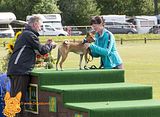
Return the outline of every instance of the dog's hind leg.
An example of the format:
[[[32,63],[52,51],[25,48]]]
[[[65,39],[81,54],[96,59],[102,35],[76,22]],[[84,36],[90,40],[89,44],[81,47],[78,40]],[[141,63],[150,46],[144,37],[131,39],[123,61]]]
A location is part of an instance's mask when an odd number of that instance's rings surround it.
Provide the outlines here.
[[[64,55],[63,53],[62,58],[60,62],[60,64],[61,72],[63,70],[62,67],[63,62],[65,61],[68,55],[68,53],[65,54]]]
[[[83,54],[80,54],[80,60],[79,65],[79,69],[82,70],[82,64]]]
[[[61,53],[59,49],[58,50],[57,58],[56,65],[56,70],[58,70],[58,63],[60,59],[62,54]]]

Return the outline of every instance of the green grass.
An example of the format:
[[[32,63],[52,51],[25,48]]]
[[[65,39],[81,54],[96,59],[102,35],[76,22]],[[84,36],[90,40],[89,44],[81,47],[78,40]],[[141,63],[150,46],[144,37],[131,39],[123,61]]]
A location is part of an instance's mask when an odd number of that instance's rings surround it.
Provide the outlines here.
[[[126,40],[132,40],[135,39],[133,40],[145,39],[143,38],[150,39],[160,39],[160,35],[158,34],[116,34],[115,37],[117,40],[123,39]]]
[[[153,87],[153,98],[156,99],[160,99],[160,41],[158,40],[154,40],[156,41],[148,41],[145,45],[143,41],[124,42],[122,46],[118,41],[117,46],[118,50],[123,60],[125,69],[125,81],[131,83],[135,83],[152,85]],[[79,59],[79,55],[77,55],[73,53],[69,53],[69,55],[67,59],[63,65],[64,66],[64,70],[68,68],[73,68],[78,69]],[[4,47],[0,47],[0,55],[1,57],[5,55],[6,53]],[[99,64],[99,59],[95,59],[88,65],[90,65],[94,64],[98,66]],[[56,59],[57,53],[57,48],[52,51],[52,52]]]
[[[127,40],[141,40],[145,38],[148,39],[159,39],[160,41],[160,34],[115,34],[115,39],[118,40],[122,40],[120,39]],[[55,41],[62,41],[67,39],[68,40],[81,40],[86,36],[84,35],[80,36],[40,36],[40,39],[42,43],[45,43],[47,39],[51,39]],[[5,41],[7,42],[12,39],[10,38],[0,38],[0,45]]]
[[[153,97],[157,99],[160,99],[160,61],[160,41],[150,41],[146,44],[143,44],[143,42],[133,43],[126,43],[125,45],[119,46],[118,45],[118,49],[123,60],[125,65],[125,72],[126,82],[139,83],[144,84],[148,84],[153,86],[153,90],[154,94]]]

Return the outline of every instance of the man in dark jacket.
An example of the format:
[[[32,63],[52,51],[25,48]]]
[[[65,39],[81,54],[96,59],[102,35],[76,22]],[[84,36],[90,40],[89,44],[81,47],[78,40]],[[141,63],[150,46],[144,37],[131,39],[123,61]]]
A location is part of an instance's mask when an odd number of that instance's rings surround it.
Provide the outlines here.
[[[17,39],[15,43],[13,53],[10,58],[9,61],[8,67],[7,74],[10,78],[11,82],[11,96],[16,96],[17,93],[21,91],[22,93],[22,97],[21,102],[25,101],[25,96],[27,88],[29,84],[30,78],[30,73],[31,71],[34,67],[36,59],[36,54],[38,53],[42,55],[49,53],[56,45],[52,43],[54,42],[49,41],[44,45],[40,44],[39,37],[38,39],[39,33],[37,32],[41,30],[42,21],[38,16],[34,16],[30,18],[27,25],[22,33]]]

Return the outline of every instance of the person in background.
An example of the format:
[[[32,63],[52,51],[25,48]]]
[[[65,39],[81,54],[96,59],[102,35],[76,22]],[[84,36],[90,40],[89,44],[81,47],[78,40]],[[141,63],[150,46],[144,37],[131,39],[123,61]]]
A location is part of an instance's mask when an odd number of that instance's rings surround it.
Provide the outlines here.
[[[9,76],[11,83],[11,87],[10,94],[11,92],[11,97],[15,97],[18,92],[21,92],[22,94],[21,102],[25,102],[25,97],[30,81],[30,73],[34,67],[36,59],[36,54],[40,54],[43,55],[50,52],[52,49],[56,47],[55,43],[50,40],[47,41],[46,44],[42,45],[39,40],[38,35],[39,37],[39,33],[37,33],[41,30],[42,22],[39,16],[32,16],[29,20],[27,25],[25,27],[24,31],[20,34],[16,40],[14,47],[13,52],[9,60],[7,72],[8,77]],[[23,116],[22,114],[21,116]]]
[[[87,48],[85,49],[90,48],[91,51],[91,55],[94,57],[101,57],[101,63],[100,68],[109,69],[123,69],[123,65],[122,60],[117,50],[116,45],[115,39],[113,34],[109,31],[104,28],[104,22],[103,18],[99,16],[96,16],[91,19],[91,25],[93,29],[96,33],[95,34],[95,39],[96,39],[94,44],[92,44],[86,43],[85,46]]]

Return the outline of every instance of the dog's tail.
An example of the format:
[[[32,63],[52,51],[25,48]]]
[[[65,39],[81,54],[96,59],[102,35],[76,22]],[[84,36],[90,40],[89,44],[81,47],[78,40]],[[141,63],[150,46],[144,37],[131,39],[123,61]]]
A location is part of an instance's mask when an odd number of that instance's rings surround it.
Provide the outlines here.
[[[68,45],[69,44],[69,40],[64,40],[63,45]]]

